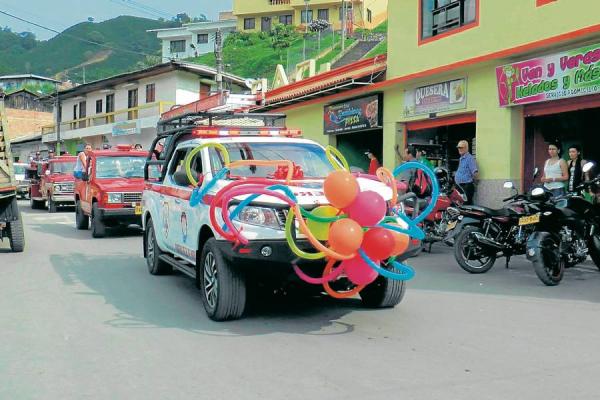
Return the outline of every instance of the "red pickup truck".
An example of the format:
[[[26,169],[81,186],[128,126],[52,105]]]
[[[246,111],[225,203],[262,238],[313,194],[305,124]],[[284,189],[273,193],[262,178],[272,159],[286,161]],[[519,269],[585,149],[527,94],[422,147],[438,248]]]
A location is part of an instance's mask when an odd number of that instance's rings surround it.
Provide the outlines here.
[[[77,157],[71,156],[58,156],[45,161],[33,161],[30,166],[29,171],[30,183],[29,190],[31,207],[34,209],[40,209],[45,208],[47,203],[48,212],[55,213],[60,206],[74,206],[74,200],[73,196],[74,190],[74,182],[73,171]]]
[[[136,224],[141,226],[141,218],[142,210],[141,205],[142,193],[144,189],[144,168],[147,152],[133,150],[130,145],[120,145],[110,150],[96,150],[89,154],[86,173],[83,179],[77,179],[75,185],[76,223],[77,230],[87,230],[91,222],[92,237],[97,238],[105,237],[107,228]]]

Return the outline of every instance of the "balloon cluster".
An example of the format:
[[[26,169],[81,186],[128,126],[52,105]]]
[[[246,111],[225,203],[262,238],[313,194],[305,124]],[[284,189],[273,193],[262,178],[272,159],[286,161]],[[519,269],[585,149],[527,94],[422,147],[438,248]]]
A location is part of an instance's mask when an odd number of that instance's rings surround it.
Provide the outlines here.
[[[285,235],[291,251],[301,259],[327,261],[323,276],[319,278],[309,277],[294,263],[294,270],[302,280],[312,284],[321,284],[329,295],[338,298],[354,296],[381,275],[388,279],[409,280],[414,276],[414,269],[395,260],[409,248],[411,237],[423,240],[424,234],[418,225],[432,211],[440,191],[432,170],[416,162],[406,163],[391,172],[383,167],[377,171],[377,176],[392,192],[392,200],[386,201],[380,193],[370,190],[362,190],[356,177],[351,173],[344,157],[335,148],[327,147],[327,155],[335,170],[324,181],[323,191],[330,205],[319,206],[310,212],[299,205],[296,197],[289,187],[292,183],[294,165],[289,161],[271,161],[249,160],[230,162],[226,149],[219,144],[209,143],[198,147],[188,154],[185,165],[188,176],[195,185],[191,172],[192,157],[204,147],[213,147],[221,151],[226,166],[200,188],[195,189],[190,200],[192,206],[202,203],[208,205],[211,224],[216,233],[236,246],[247,245],[249,241],[232,221],[250,204],[260,196],[268,196],[280,200],[290,208],[285,223]],[[433,193],[429,206],[416,218],[412,219],[397,211],[398,195],[394,177],[409,169],[421,169],[431,178]],[[210,198],[206,196],[218,181],[225,179],[233,168],[256,165],[279,167],[284,166],[289,173],[285,180],[279,181],[263,178],[249,178],[232,181]],[[329,283],[339,278],[343,273],[356,287],[352,290],[341,293],[332,289]],[[299,230],[317,251],[311,253],[301,250],[295,240],[297,223]],[[229,205],[233,200],[246,196],[244,200],[234,206]],[[219,223],[218,212],[223,223]]]

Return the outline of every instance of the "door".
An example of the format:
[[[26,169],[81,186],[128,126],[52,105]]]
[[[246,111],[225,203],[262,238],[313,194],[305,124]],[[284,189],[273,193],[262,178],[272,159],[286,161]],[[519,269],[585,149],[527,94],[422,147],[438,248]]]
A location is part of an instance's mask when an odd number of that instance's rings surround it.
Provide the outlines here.
[[[129,109],[136,108],[138,105],[138,89],[133,89],[128,91],[128,107]],[[137,119],[138,117],[138,110],[136,109],[134,110],[130,110],[128,113],[128,119],[130,120]]]
[[[91,215],[92,203],[92,193],[91,186],[90,182],[92,182],[95,168],[95,158],[88,158],[87,162],[88,162],[87,170],[86,171],[88,175],[88,180],[86,181],[77,180],[76,184],[81,185],[80,196],[80,200],[82,209],[86,214]]]
[[[262,17],[261,22],[261,30],[264,32],[269,32],[271,31],[272,23],[272,18],[270,17]]]
[[[87,125],[85,118],[86,118],[86,101],[83,101],[79,103],[79,114],[78,119],[80,120],[79,123],[79,128],[85,128]]]

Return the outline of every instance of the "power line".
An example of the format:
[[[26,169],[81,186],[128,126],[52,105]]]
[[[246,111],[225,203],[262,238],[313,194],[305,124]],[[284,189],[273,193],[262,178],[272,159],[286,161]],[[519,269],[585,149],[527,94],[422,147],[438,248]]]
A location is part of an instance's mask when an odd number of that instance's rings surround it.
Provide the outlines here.
[[[138,2],[133,0],[108,0],[114,3],[127,7],[137,11],[140,11],[152,16],[171,19],[175,19],[175,16],[168,13],[147,5]]]
[[[127,49],[120,48],[104,44],[81,38],[77,36],[62,32],[56,30],[20,17],[4,11],[0,10],[0,13],[23,22],[37,27],[66,37],[86,43],[94,45],[112,50],[117,51],[149,57],[156,57],[156,55],[141,52]],[[160,57],[164,59],[169,59],[166,57]]]

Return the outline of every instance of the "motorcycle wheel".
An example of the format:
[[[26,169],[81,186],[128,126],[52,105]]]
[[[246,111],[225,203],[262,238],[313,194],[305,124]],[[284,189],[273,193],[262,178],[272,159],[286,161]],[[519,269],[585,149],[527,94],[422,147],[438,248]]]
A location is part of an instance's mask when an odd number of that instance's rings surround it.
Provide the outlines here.
[[[473,226],[466,226],[459,234],[455,241],[454,250],[455,259],[461,268],[466,271],[473,274],[478,274],[485,273],[491,269],[496,261],[496,254],[487,254],[483,248],[476,243],[472,236],[472,233],[477,232],[482,232],[480,228]]]
[[[547,238],[542,245],[541,252],[541,257],[536,258],[532,263],[536,274],[543,283],[548,286],[554,286],[558,285],[564,276],[565,262],[560,259],[558,248],[559,248],[556,239]]]
[[[600,271],[600,235],[596,234],[590,238],[588,245],[590,257],[591,257],[594,263]]]

